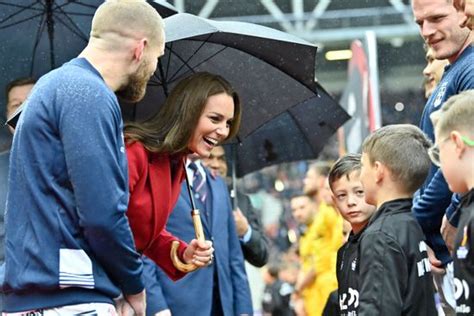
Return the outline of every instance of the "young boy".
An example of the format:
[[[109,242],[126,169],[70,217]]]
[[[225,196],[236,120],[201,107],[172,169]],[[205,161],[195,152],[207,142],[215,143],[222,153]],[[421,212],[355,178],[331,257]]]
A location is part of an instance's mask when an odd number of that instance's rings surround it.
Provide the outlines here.
[[[293,290],[293,286],[281,279],[280,275],[282,266],[276,263],[269,263],[262,269],[263,273],[263,279],[265,283],[265,287],[262,300],[262,305],[263,315],[282,316],[292,316],[294,314],[290,306],[290,300]]]
[[[431,165],[427,150],[432,145],[420,129],[412,125],[402,124],[383,127],[368,136],[362,146],[361,168],[360,179],[363,185],[366,203],[376,206],[377,210],[372,216],[366,229],[360,239],[359,268],[359,298],[358,315],[396,315],[429,316],[437,314],[434,299],[433,284],[424,236],[422,230],[411,212],[413,194],[424,181]]]
[[[437,143],[430,151],[430,156],[434,164],[439,165],[451,191],[463,195],[459,208],[461,215],[455,240],[453,253],[454,265],[456,309],[457,315],[473,315],[474,311],[474,256],[472,252],[474,248],[474,131],[473,123],[474,113],[474,90],[469,90],[450,98],[439,111],[433,113],[431,118],[435,127],[435,132]]]
[[[375,211],[375,207],[366,203],[364,197],[364,191],[360,180],[361,158],[361,154],[349,154],[340,158],[332,167],[329,174],[329,183],[333,196],[333,200],[336,207],[346,221],[350,223],[352,231],[347,241],[339,250],[337,254],[337,272],[339,305],[340,315],[356,315],[358,304],[359,277],[358,270],[358,254],[360,238],[370,218]]]

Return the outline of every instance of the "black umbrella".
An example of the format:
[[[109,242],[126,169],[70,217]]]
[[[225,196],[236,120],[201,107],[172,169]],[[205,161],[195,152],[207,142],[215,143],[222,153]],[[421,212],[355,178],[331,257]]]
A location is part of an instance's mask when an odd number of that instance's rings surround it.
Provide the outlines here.
[[[287,162],[315,159],[329,139],[343,123],[347,121],[350,117],[345,111],[323,88],[318,88],[320,96],[305,101],[285,111],[249,135],[239,144],[226,145],[226,150],[231,152],[235,172],[232,177],[241,177],[249,173],[271,165]]]
[[[77,56],[87,44],[89,36],[92,18],[97,8],[104,1],[98,0],[0,0],[0,54],[2,61],[0,65],[0,85],[2,89],[9,82],[20,77],[32,76],[38,77],[59,66],[65,62]],[[176,9],[164,0],[149,0],[148,2],[164,17],[177,13]],[[126,23],[126,21],[121,21],[117,23]]]
[[[243,138],[266,122],[294,105],[317,96],[317,85],[314,79],[316,50],[314,45],[289,34],[273,29],[249,23],[213,21],[188,14],[177,14],[165,19],[166,43],[165,55],[161,59],[154,77],[150,80],[145,98],[135,107],[123,107],[123,109],[136,109],[136,113],[126,113],[130,119],[143,120],[155,113],[171,88],[181,79],[194,72],[205,71],[221,75],[229,81],[241,97],[244,109],[239,137]]]

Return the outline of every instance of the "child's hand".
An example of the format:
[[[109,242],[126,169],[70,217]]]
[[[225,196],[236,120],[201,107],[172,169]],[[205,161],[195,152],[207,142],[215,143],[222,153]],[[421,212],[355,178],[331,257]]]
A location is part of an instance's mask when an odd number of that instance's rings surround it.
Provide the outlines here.
[[[429,259],[431,266],[431,272],[434,274],[440,275],[444,275],[446,272],[445,268],[443,266],[441,261],[437,259],[432,249],[428,246],[427,247],[428,259]]]

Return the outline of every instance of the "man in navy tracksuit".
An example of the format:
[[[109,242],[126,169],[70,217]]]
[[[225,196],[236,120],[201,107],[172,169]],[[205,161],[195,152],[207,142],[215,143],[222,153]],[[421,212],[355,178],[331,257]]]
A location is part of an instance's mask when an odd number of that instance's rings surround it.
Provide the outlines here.
[[[163,52],[164,44],[163,22],[155,10],[143,0],[104,2],[96,11],[93,21],[90,41],[80,56],[40,79],[26,102],[15,132],[10,160],[9,187],[6,211],[6,261],[3,288],[5,313],[47,314],[51,312],[63,315],[81,314],[115,315],[114,299],[123,294],[122,307],[134,310],[137,315],[144,315],[145,301],[144,285],[141,280],[142,262],[135,248],[126,213],[128,202],[128,188],[127,165],[123,137],[121,112],[114,91],[134,103],[143,97],[148,80],[155,70],[158,58]],[[128,18],[126,27],[116,21]]]
[[[472,45],[474,35],[469,28],[459,26],[466,17],[463,12],[456,11],[451,2],[442,0],[416,0],[412,2],[414,17],[420,28],[421,34],[425,41],[431,48],[436,59],[447,59],[450,64],[446,68],[442,78],[438,85],[428,100],[421,118],[420,127],[434,143],[433,127],[430,117],[431,113],[438,110],[443,103],[452,95],[458,94],[462,91],[474,88],[474,49]],[[434,274],[441,269],[445,268],[452,261],[447,246],[451,246],[451,242],[455,235],[457,221],[459,217],[454,213],[459,200],[457,195],[452,195],[440,170],[436,166],[432,165],[426,181],[415,196],[413,207],[414,214],[421,226],[428,242],[440,263],[436,263],[432,261]],[[447,292],[448,300],[454,308],[454,297]],[[452,284],[452,270],[448,269],[448,277]],[[442,236],[439,229],[444,231]],[[448,242],[446,245],[443,235]]]

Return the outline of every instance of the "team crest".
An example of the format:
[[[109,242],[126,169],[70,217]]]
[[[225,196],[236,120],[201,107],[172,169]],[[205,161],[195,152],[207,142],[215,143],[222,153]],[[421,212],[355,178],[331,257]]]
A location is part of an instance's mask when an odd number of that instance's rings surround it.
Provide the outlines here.
[[[352,271],[355,271],[357,266],[357,258],[356,258],[352,261],[351,266]]]
[[[442,82],[436,92],[436,97],[434,101],[434,106],[435,108],[440,106],[442,104],[446,90],[448,83],[449,82]]]

